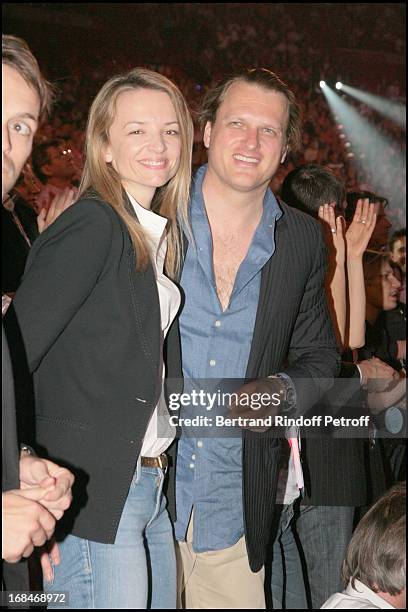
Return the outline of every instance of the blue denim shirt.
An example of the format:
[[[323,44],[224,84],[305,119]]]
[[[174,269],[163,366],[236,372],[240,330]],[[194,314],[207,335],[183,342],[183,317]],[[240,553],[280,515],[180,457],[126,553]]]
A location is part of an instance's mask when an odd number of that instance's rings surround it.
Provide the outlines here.
[[[180,327],[183,363],[183,374],[186,379],[244,378],[249,357],[258,303],[261,279],[261,270],[274,253],[275,248],[274,237],[275,223],[282,213],[272,192],[268,189],[265,196],[263,214],[247,254],[237,273],[228,309],[223,312],[217,293],[213,269],[213,253],[212,238],[202,193],[202,183],[206,170],[206,166],[199,169],[195,178],[191,200],[191,223],[195,244],[189,244],[184,265],[181,282],[186,298],[180,321]],[[235,544],[244,535],[242,495],[242,438],[207,438],[200,439],[183,436],[179,439],[176,478],[177,519],[175,530],[177,540],[185,540],[191,512],[194,506],[193,547],[196,552],[224,549]]]

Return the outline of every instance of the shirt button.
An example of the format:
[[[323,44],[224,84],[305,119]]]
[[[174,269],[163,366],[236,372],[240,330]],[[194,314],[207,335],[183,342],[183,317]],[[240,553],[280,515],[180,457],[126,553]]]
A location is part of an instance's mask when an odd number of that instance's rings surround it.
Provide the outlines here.
[[[192,456],[192,460],[195,460],[196,459],[196,455],[194,453]]]
[[[195,466],[194,463],[190,463],[189,467],[191,468],[189,469],[194,469]]]
[[[220,327],[221,325],[221,321],[217,320],[216,322],[215,320],[215,325],[216,327]]]
[[[210,366],[214,367],[216,365],[216,361],[213,359],[212,358],[209,362]]]
[[[200,448],[204,447],[203,446],[203,442],[200,440],[198,441],[197,442],[197,446]]]

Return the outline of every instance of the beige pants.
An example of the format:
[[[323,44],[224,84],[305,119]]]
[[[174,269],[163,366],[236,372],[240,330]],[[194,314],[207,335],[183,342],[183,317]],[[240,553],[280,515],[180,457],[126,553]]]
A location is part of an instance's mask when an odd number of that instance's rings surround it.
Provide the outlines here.
[[[192,519],[189,525],[186,542],[179,542],[177,548],[179,587],[179,607],[183,609],[265,609],[264,584],[264,568],[255,574],[250,570],[244,536],[233,546],[222,550],[194,553],[192,545]]]

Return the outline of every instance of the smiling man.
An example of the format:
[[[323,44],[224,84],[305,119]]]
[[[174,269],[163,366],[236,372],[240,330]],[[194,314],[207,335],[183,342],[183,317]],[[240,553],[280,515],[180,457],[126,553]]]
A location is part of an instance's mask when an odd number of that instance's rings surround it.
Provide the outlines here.
[[[274,73],[263,69],[255,69],[224,81],[205,96],[201,116],[209,164],[198,170],[191,196],[191,223],[194,240],[189,241],[181,281],[186,297],[180,321],[184,377],[194,379],[251,378],[251,392],[281,393],[281,414],[304,413],[319,399],[325,388],[317,379],[331,380],[338,368],[338,357],[324,292],[325,250],[319,224],[308,216],[279,203],[269,188],[269,184],[288,151],[296,149],[300,140],[300,112],[292,92]],[[182,437],[178,444],[176,480],[176,536],[179,541],[182,565],[184,602],[187,609],[265,608],[263,568],[273,515],[281,444],[272,429],[261,433],[243,429],[242,438],[203,438]],[[307,390],[301,387],[300,378],[316,380]],[[301,476],[292,473],[294,488],[301,486]]]

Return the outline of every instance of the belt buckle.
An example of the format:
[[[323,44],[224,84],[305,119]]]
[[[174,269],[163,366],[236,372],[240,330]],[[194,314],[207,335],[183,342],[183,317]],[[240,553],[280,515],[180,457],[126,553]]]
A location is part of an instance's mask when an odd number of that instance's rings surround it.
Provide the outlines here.
[[[163,462],[162,455],[158,456],[157,459],[158,467],[161,469],[163,469]]]

